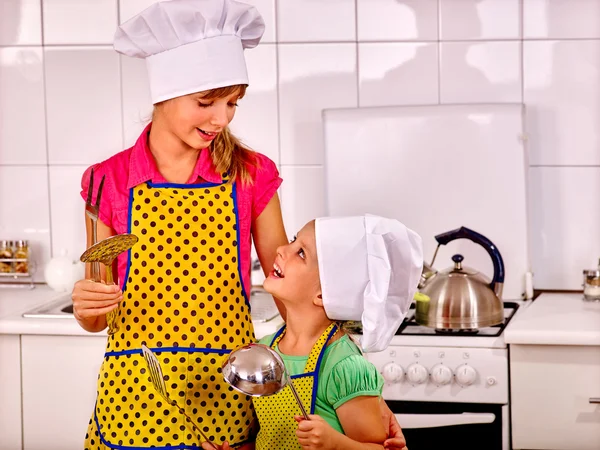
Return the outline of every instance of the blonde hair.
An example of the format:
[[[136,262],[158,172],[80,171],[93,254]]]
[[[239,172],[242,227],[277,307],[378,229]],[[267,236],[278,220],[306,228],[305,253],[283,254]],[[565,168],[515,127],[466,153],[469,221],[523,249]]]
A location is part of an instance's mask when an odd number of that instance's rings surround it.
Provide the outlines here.
[[[217,171],[221,174],[228,173],[230,183],[239,178],[243,184],[252,184],[253,180],[249,171],[249,166],[256,167],[258,162],[254,151],[243,145],[239,139],[231,133],[228,127],[225,127],[212,142],[210,148],[212,161]],[[239,98],[243,98],[245,94],[247,85],[234,85],[209,90],[204,93],[203,98],[225,98],[239,91]]]

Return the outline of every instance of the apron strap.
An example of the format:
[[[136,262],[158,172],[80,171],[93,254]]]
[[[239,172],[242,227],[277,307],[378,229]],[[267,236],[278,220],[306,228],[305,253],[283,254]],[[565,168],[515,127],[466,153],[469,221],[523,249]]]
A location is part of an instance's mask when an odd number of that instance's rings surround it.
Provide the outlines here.
[[[304,371],[304,374],[312,373],[314,372],[318,373],[318,369],[328,343],[338,330],[338,325],[334,322],[326,329],[313,346],[309,355],[307,361]],[[286,325],[283,325],[281,329],[275,334],[271,343],[271,348],[274,349],[285,334]]]

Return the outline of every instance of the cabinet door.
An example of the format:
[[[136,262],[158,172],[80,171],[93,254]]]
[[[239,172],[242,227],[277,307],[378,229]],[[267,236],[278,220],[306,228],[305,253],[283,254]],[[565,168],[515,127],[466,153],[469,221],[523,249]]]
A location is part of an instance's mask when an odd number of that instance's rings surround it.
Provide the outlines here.
[[[589,403],[590,398],[600,398],[600,347],[511,345],[510,350],[512,421],[513,449],[561,449],[600,450],[600,405]]]
[[[78,449],[82,448],[89,420],[93,411],[96,393],[96,383],[106,344],[106,336],[22,336],[23,432],[24,449],[33,450],[54,448],[69,449]]]
[[[22,449],[21,434],[21,377],[20,354],[20,337],[17,335],[0,335],[0,448],[13,449]]]

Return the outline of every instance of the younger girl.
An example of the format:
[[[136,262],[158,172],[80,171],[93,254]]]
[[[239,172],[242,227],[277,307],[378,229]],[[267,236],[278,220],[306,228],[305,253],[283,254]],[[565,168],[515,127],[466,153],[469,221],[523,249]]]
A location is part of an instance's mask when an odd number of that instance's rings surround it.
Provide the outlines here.
[[[290,389],[286,388],[277,394],[253,399],[260,427],[256,443],[257,450],[272,449],[377,449],[385,445],[386,433],[381,418],[380,404],[383,381],[376,368],[363,357],[359,348],[337,321],[358,320],[362,322],[361,346],[363,351],[381,351],[385,349],[404,318],[416,291],[423,264],[421,238],[396,220],[368,216],[318,219],[307,224],[290,244],[279,248],[273,269],[264,283],[264,288],[283,303],[286,309],[286,325],[275,334],[262,339],[260,343],[270,346],[281,355],[305,408],[311,412],[310,420],[303,420]]]

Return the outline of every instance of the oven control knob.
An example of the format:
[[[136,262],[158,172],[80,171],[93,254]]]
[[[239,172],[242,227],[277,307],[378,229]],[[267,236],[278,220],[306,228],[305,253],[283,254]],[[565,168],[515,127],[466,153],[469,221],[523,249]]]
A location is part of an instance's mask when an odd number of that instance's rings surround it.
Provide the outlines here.
[[[429,375],[427,369],[423,365],[416,363],[410,365],[407,369],[407,377],[411,384],[421,384],[427,381]]]
[[[468,386],[472,385],[475,381],[477,377],[477,373],[475,369],[468,365],[462,365],[457,368],[455,377],[458,383],[462,386]]]
[[[451,369],[443,364],[438,364],[432,368],[431,373],[431,377],[434,382],[438,385],[445,385],[449,384],[452,380],[453,374]]]
[[[403,369],[400,365],[393,363],[388,363],[383,367],[382,374],[385,381],[392,383],[398,382],[402,380],[404,373]]]

